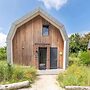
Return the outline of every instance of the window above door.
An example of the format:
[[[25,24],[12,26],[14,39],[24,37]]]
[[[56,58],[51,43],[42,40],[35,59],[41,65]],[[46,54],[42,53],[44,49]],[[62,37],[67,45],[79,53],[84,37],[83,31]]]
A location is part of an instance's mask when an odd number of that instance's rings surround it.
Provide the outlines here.
[[[42,30],[42,35],[44,36],[48,36],[49,34],[49,25],[43,25]]]

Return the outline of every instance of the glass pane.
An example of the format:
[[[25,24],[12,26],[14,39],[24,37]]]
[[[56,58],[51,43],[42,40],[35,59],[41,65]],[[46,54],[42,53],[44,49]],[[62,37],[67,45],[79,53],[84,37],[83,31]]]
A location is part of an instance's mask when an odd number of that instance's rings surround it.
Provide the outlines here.
[[[43,26],[43,33],[42,34],[46,36],[48,35],[48,27],[47,26]]]

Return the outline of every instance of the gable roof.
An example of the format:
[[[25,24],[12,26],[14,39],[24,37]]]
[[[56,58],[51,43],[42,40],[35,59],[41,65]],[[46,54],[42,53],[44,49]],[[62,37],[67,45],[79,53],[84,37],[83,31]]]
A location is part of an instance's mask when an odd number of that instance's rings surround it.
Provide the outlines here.
[[[18,20],[17,20],[13,23],[9,32],[7,36],[7,41],[12,39],[13,38],[16,31],[18,27],[19,27],[29,21],[35,17],[39,15],[49,22],[60,30],[62,36],[64,40],[68,40],[68,37],[65,29],[63,24],[58,21],[53,17],[46,12],[42,9],[40,8],[36,8],[35,10],[27,14]]]

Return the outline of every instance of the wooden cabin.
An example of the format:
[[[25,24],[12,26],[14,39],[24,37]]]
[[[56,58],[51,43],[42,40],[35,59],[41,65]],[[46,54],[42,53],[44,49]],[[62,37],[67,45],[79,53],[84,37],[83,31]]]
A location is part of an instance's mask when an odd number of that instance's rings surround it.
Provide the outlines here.
[[[64,25],[59,22],[53,17],[51,16],[46,12],[40,8],[38,8],[26,15],[21,18],[13,23],[7,37],[7,57],[8,63],[12,64],[16,64],[28,66],[34,66],[38,69],[56,69],[60,68],[61,69],[65,69],[67,67],[68,55],[68,37],[64,27]]]

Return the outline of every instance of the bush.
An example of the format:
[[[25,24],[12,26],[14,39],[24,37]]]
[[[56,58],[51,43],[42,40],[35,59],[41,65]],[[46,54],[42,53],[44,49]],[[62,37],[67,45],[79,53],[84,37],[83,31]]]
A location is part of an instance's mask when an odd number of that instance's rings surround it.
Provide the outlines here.
[[[14,82],[23,81],[24,77],[24,71],[22,67],[20,66],[14,66],[13,68],[12,81]]]
[[[69,56],[73,58],[73,57],[77,57],[78,55],[78,53],[70,53],[70,55]]]
[[[79,58],[77,57],[69,57],[69,66],[73,65],[74,64],[79,64]]]
[[[6,60],[6,55],[7,57],[6,52],[6,47],[2,47],[4,48],[0,48],[0,60]]]
[[[88,71],[88,69],[84,66],[79,66],[74,64],[74,65],[71,66],[67,69],[68,70],[63,73],[61,73],[58,75],[58,79],[57,79],[61,87],[68,86],[73,86],[71,85],[78,86],[89,86],[90,85],[90,81],[89,74],[90,76],[90,71]]]
[[[68,62],[69,66],[70,66],[74,64],[78,64],[79,62],[78,53],[71,53],[69,56],[69,64]]]
[[[16,66],[12,66],[8,64],[6,64],[6,62],[1,61],[0,64],[0,83],[4,84],[7,83],[12,83],[21,81],[28,80],[32,83],[36,78],[36,69],[32,67],[28,67],[18,66],[14,65]]]
[[[4,81],[4,68],[5,70],[4,66],[4,62],[1,62],[0,65],[0,83],[3,79]]]
[[[2,73],[3,71],[4,78],[3,82],[4,80],[4,82],[12,79],[13,69],[11,65],[4,63],[3,67],[2,65],[3,68]]]
[[[90,51],[86,51],[88,52],[85,51],[84,52],[80,52],[79,56],[80,62],[81,64],[86,65],[90,65]]]
[[[29,80],[31,82],[35,81],[33,80],[36,79],[36,71],[34,67],[30,67],[26,69],[24,73],[24,78]]]

